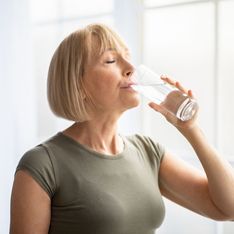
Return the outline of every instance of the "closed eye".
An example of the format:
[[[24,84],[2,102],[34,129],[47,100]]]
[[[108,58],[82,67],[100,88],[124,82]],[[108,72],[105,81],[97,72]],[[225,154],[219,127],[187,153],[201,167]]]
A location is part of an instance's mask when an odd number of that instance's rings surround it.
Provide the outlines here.
[[[109,64],[111,63],[114,63],[116,61],[114,60],[110,60],[108,61],[105,62]]]

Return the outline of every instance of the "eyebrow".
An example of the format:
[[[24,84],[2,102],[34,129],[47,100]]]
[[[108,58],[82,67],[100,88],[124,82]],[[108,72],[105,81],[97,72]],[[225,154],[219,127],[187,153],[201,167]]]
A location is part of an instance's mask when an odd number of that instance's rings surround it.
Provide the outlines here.
[[[105,52],[104,50],[104,53],[108,51],[110,51],[113,52],[111,51],[118,53],[119,53],[118,50],[112,48],[108,48]],[[126,54],[130,54],[130,50],[127,48],[123,48],[123,52],[128,53]]]

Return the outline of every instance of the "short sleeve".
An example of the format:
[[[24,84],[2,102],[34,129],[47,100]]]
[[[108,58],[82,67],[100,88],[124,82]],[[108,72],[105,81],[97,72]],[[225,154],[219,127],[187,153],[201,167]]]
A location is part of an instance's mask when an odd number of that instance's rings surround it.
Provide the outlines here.
[[[165,147],[161,144],[158,142],[156,142],[149,137],[147,137],[149,144],[150,149],[152,150],[153,154],[155,157],[157,162],[158,168],[158,170],[161,163],[161,161],[165,153]]]
[[[149,137],[136,134],[137,135],[131,136],[132,142],[138,149],[140,153],[141,151],[141,155],[147,157],[147,158],[150,163],[151,167],[159,169],[161,162],[162,159],[165,153],[165,148],[159,143],[153,140]]]
[[[39,184],[47,193],[50,197],[51,199],[54,194],[56,189],[56,185],[54,169],[52,163],[52,162],[45,148],[41,145],[40,145],[28,151],[24,154],[20,160],[16,169],[16,172],[20,170],[26,170]]]

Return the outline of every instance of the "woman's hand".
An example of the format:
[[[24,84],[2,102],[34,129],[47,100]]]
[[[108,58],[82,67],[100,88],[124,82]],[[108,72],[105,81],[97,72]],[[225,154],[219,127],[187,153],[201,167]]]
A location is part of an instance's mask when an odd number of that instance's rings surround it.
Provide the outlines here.
[[[191,128],[196,125],[197,113],[198,111],[196,112],[192,118],[192,119],[185,121],[183,121],[179,119],[173,114],[169,111],[161,104],[159,105],[153,102],[151,102],[150,101],[149,106],[156,111],[161,113],[167,120],[169,122],[179,129],[187,129]],[[167,83],[175,87],[183,93],[189,96],[190,98],[195,99],[191,90],[188,90],[183,87],[179,82],[173,80],[166,76],[161,76],[161,79]]]

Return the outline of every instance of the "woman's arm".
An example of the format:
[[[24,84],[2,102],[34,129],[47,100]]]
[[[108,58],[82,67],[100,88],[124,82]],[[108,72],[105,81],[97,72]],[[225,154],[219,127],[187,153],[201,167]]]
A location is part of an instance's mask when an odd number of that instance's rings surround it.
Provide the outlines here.
[[[184,128],[179,128],[179,130],[185,137],[189,142],[195,151],[205,171],[207,177],[208,183],[208,190],[213,203],[215,204],[217,208],[225,214],[230,220],[234,220],[234,171],[230,164],[209,144],[206,138],[199,127],[195,125],[190,129]]]
[[[20,170],[16,173],[12,191],[11,204],[11,213],[10,234],[48,234],[49,227],[50,223],[51,207],[51,203],[50,198],[48,195],[34,179],[25,171]]]
[[[206,160],[209,165],[208,171],[211,170],[215,174],[214,178],[211,174],[209,177],[202,173],[197,169],[180,159],[166,152],[162,160],[159,173],[159,183],[162,194],[169,199],[197,213],[215,220],[234,220],[234,206],[233,195],[234,193],[233,188],[234,178],[227,181],[223,180],[219,175],[224,170],[226,175],[229,171],[229,177],[232,177],[232,169],[226,169],[226,166],[220,170],[216,170],[215,166],[212,162],[208,162],[209,159]]]
[[[234,220],[234,171],[230,164],[211,146],[202,132],[196,123],[196,116],[192,119],[184,122],[178,119],[161,106],[154,103],[150,103],[151,108],[163,114],[168,121],[175,126],[188,141],[191,145],[196,153],[205,171],[205,175],[182,161],[177,159],[168,153],[166,153],[162,161],[160,169],[160,184],[162,192],[166,197],[196,212],[217,220]],[[172,85],[173,85],[192,98],[194,98],[191,90],[188,91],[177,82],[175,82],[168,78],[161,78],[164,80]]]

